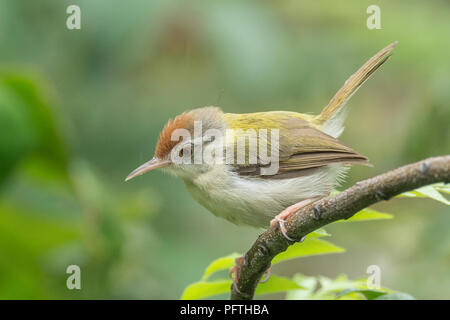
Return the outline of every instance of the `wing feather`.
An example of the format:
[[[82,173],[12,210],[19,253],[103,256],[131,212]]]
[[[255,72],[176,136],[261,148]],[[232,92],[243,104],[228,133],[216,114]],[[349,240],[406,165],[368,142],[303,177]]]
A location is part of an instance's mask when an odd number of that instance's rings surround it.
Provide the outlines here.
[[[273,175],[261,175],[261,169],[271,165],[259,163],[253,164],[233,164],[235,170],[239,175],[279,179],[292,178],[311,174],[319,168],[327,165],[336,164],[352,165],[356,164],[361,165],[369,165],[368,158],[360,154],[356,151],[329,135],[314,127],[302,118],[293,116],[292,113],[286,113],[286,117],[279,119],[282,123],[281,129],[274,127],[268,129],[279,129],[279,169],[277,173]],[[258,117],[252,117],[252,124],[256,127],[261,124],[260,128],[267,128],[267,116],[259,121]],[[234,137],[232,141],[236,141],[236,137]],[[258,155],[257,160],[261,159]],[[277,113],[278,116],[283,113]],[[265,116],[261,113],[261,117]]]

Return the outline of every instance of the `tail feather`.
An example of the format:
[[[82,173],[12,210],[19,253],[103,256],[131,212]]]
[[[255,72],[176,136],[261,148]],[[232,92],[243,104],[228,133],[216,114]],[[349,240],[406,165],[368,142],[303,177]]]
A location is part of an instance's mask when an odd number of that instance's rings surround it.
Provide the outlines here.
[[[324,131],[335,137],[339,136],[343,129],[342,124],[345,113],[344,107],[346,103],[351,97],[372,74],[392,56],[392,51],[398,42],[396,41],[383,49],[370,59],[355,73],[348,79],[318,116],[314,118],[313,122],[319,126],[324,127]]]

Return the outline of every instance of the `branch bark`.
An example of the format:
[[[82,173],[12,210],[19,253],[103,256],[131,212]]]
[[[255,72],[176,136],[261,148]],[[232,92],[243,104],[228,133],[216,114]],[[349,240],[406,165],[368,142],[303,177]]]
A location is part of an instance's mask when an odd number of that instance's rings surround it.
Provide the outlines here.
[[[299,210],[288,219],[285,224],[288,236],[294,239],[299,239],[311,232],[323,226],[335,221],[349,218],[359,211],[377,202],[389,199],[399,194],[430,184],[440,182],[450,183],[450,155],[425,159],[416,163],[410,164],[366,180],[357,183],[350,188],[336,195],[324,198]],[[238,278],[232,286],[230,299],[235,300],[249,300],[253,298],[255,290],[262,276],[270,265],[273,258],[278,254],[284,251],[293,243],[284,237],[277,226],[268,230],[259,236],[244,258],[239,271],[234,275]]]

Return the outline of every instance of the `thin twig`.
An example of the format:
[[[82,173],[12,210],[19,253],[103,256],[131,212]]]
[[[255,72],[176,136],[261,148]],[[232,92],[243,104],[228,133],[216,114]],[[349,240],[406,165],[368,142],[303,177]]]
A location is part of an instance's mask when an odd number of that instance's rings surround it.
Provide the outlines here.
[[[299,239],[311,232],[321,227],[337,220],[349,218],[359,211],[373,204],[383,200],[387,200],[399,194],[430,184],[440,182],[450,183],[450,155],[425,159],[413,164],[407,165],[372,178],[357,183],[350,188],[334,196],[329,196],[301,209],[290,217],[285,224],[288,236],[294,239]],[[278,227],[274,227],[261,234],[247,253],[238,273],[236,283],[232,285],[230,299],[235,300],[249,300],[253,298],[255,290],[266,269],[270,266],[272,259],[278,254],[284,251],[294,243],[284,238]]]

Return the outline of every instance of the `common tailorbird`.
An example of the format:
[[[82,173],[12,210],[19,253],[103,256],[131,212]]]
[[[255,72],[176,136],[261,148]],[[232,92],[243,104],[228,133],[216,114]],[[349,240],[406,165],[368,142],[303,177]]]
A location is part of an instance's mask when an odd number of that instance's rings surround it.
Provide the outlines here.
[[[368,165],[368,159],[337,139],[344,129],[343,124],[346,113],[346,103],[364,82],[390,57],[397,42],[394,42],[376,54],[348,79],[318,116],[294,112],[276,111],[240,114],[225,113],[217,107],[204,107],[182,113],[166,124],[160,135],[153,158],[129,174],[126,181],[157,168],[161,168],[182,179],[193,198],[214,214],[235,223],[258,227],[266,227],[278,223],[282,232],[287,238],[283,220],[303,206],[328,195],[344,175],[349,165],[357,164]]]

